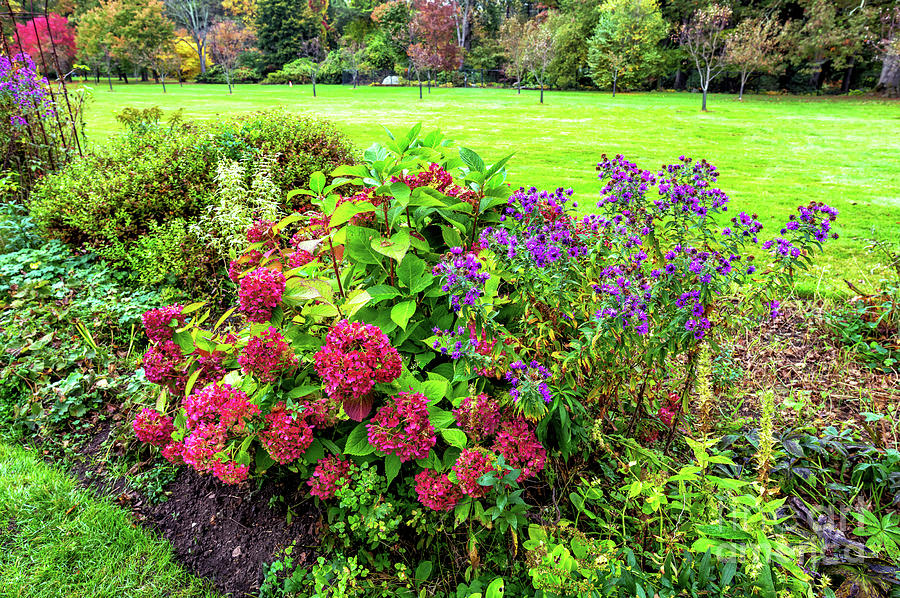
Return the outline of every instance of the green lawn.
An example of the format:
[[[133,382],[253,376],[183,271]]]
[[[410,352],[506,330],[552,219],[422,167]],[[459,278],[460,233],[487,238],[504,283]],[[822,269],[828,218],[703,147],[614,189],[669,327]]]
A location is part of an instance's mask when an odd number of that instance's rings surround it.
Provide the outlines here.
[[[399,131],[421,120],[428,128],[440,128],[458,142],[479,152],[488,161],[513,152],[517,155],[510,165],[511,183],[542,188],[574,187],[583,207],[591,208],[599,190],[594,167],[601,154],[621,153],[641,166],[654,168],[685,155],[705,158],[720,167],[720,185],[732,198],[737,211],[757,212],[769,231],[776,229],[796,205],[814,200],[829,203],[841,211],[840,227],[843,238],[831,246],[815,271],[803,276],[797,287],[802,293],[844,293],[842,278],[873,279],[873,268],[863,247],[874,226],[879,238],[900,239],[900,103],[867,99],[746,96],[743,103],[731,95],[712,95],[709,114],[699,112],[700,96],[687,93],[610,94],[578,92],[549,92],[544,105],[539,105],[537,92],[487,89],[435,89],[420,102],[417,89],[326,86],[318,86],[319,97],[313,99],[310,86],[238,86],[231,97],[223,85],[169,85],[164,95],[159,85],[117,85],[114,92],[99,84],[87,113],[87,136],[99,144],[120,128],[113,115],[120,107],[157,105],[168,110],[182,107],[189,118],[214,118],[218,115],[281,106],[293,111],[323,115],[337,123],[361,147],[385,137],[381,125]]]
[[[218,595],[204,583],[190,576],[175,561],[169,545],[136,525],[128,512],[80,487],[73,479],[21,448],[0,443],[0,596],[7,598],[138,598],[214,598]]]

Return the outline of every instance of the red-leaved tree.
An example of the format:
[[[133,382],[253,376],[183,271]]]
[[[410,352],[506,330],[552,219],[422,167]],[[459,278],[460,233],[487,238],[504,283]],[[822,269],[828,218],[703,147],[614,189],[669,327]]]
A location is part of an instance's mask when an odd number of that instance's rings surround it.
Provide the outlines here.
[[[421,78],[420,74],[422,70],[455,70],[460,67],[462,60],[462,52],[456,41],[454,14],[457,9],[454,5],[435,0],[416,0],[414,5],[415,11],[410,23],[410,44],[407,49],[407,54],[419,80],[421,98]]]
[[[16,24],[18,38],[21,42],[21,46],[15,51],[29,54],[44,74],[55,73],[59,76],[67,74],[72,68],[77,51],[75,39],[75,32],[68,24],[68,19],[60,15],[51,13],[48,17],[37,17],[30,21]]]

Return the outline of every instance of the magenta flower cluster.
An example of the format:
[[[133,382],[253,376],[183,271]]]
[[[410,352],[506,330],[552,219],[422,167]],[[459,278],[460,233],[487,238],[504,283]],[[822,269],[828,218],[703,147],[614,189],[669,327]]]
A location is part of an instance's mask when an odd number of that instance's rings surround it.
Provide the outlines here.
[[[173,325],[176,327],[184,326],[186,316],[182,313],[183,307],[177,304],[165,307],[149,310],[142,315],[142,321],[146,334],[150,341],[155,343],[164,342],[172,339],[174,334]]]
[[[184,359],[180,346],[170,339],[150,347],[143,357],[143,365],[145,376],[149,381],[166,387],[176,394],[183,392],[187,381],[183,365]]]
[[[483,394],[465,397],[459,407],[453,410],[453,414],[456,418],[458,424],[472,441],[477,443],[486,438],[496,433],[500,425],[502,417],[501,409],[498,401]]]
[[[258,336],[251,337],[247,345],[238,357],[238,361],[244,372],[254,376],[263,382],[272,382],[285,370],[297,365],[298,358],[279,332],[271,326]]]
[[[447,475],[425,469],[418,473],[415,477],[415,489],[418,499],[425,507],[438,512],[447,512],[452,511],[463,496],[459,487],[452,483]]]
[[[281,302],[285,290],[286,280],[281,272],[268,268],[257,268],[239,280],[240,286],[238,294],[240,308],[250,321],[260,323],[268,321],[271,317],[273,311]]]
[[[435,430],[429,418],[426,397],[420,393],[400,392],[391,402],[379,408],[375,415],[367,426],[368,438],[370,443],[382,452],[399,456],[402,462],[427,457],[429,451],[436,443]]]
[[[486,474],[502,474],[498,465],[496,455],[482,448],[464,449],[451,469],[455,474],[460,491],[467,496],[478,498],[486,496],[491,490],[491,486],[482,486],[478,481]]]
[[[137,415],[132,425],[136,436],[138,440],[158,447],[162,447],[171,442],[171,435],[174,431],[174,426],[172,418],[153,409],[148,408],[144,408]]]
[[[318,460],[317,464],[311,478],[306,482],[310,487],[310,494],[323,500],[327,500],[334,497],[340,484],[349,480],[351,471],[356,468],[354,464],[337,456],[332,455]]]
[[[288,408],[282,401],[265,417],[266,428],[259,433],[259,440],[271,457],[278,463],[285,464],[295,461],[303,455],[313,440],[313,428],[305,419],[302,414]]]
[[[325,388],[329,396],[341,401],[362,397],[370,392],[376,383],[388,383],[398,378],[401,372],[401,362],[399,354],[395,348],[391,346],[389,339],[377,326],[343,320],[332,326],[326,336],[326,343],[315,355],[316,372],[323,379]]]
[[[521,482],[536,475],[543,470],[546,460],[546,450],[540,442],[531,426],[522,418],[502,423],[497,433],[493,447],[494,452],[503,455],[510,466],[522,471],[516,481]]]

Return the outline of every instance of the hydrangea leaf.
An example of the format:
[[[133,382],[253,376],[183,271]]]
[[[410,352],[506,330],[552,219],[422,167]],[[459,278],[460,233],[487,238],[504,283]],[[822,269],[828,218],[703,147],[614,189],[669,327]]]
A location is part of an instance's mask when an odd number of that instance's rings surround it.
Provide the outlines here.
[[[375,452],[375,447],[370,444],[368,440],[368,434],[366,424],[360,423],[349,433],[344,450],[344,454],[358,456],[365,456]],[[344,406],[346,411],[347,404],[345,401]]]
[[[400,456],[391,454],[385,458],[385,473],[388,486],[389,486],[399,473],[401,465]]]
[[[390,316],[392,321],[405,330],[410,318],[416,313],[416,303],[413,301],[406,301],[393,306]]]
[[[449,429],[445,429],[440,431],[442,437],[447,443],[458,448],[464,448],[467,443],[467,438],[465,433],[459,429],[451,428]]]

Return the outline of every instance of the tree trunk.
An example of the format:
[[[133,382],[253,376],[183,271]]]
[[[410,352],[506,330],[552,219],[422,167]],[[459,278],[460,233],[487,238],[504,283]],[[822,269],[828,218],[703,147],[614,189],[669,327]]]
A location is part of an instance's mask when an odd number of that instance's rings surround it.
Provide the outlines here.
[[[543,80],[541,80],[540,85],[540,104],[543,104],[544,96],[544,87]]]
[[[876,90],[895,94],[900,92],[900,54],[894,53],[888,53],[884,55],[882,67]]]
[[[121,76],[124,80],[124,82],[127,86],[128,82],[127,74],[123,72]]]
[[[431,92],[431,88],[432,74],[430,70],[426,73],[427,75],[427,89],[429,95]]]
[[[845,72],[843,79],[842,86],[842,93],[847,94],[850,90],[850,85],[852,77],[854,67],[855,63],[855,58],[852,58],[849,65]]]
[[[165,78],[163,75],[159,75],[159,79],[162,85],[163,92],[165,95],[166,91]]]
[[[317,74],[313,73],[312,78],[312,92],[314,99],[316,96],[316,75]]]
[[[742,72],[741,75],[740,82],[739,101],[742,101],[743,94],[746,82],[748,78],[749,73]]]
[[[231,77],[230,73],[226,71],[226,81],[228,85],[229,91],[229,95],[233,94],[232,93],[232,84]]]
[[[521,95],[521,77],[519,77],[517,81],[517,91],[518,95]]]
[[[680,67],[676,71],[673,86],[676,90],[680,89],[682,85],[682,71]]]
[[[613,76],[612,97],[614,98],[616,94],[617,75],[617,71],[613,71]]]
[[[702,93],[702,106],[701,110],[705,112],[707,111],[707,87],[704,87]]]
[[[417,77],[419,89],[419,94],[420,100],[423,99],[423,89],[420,75],[417,71]]]

